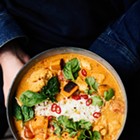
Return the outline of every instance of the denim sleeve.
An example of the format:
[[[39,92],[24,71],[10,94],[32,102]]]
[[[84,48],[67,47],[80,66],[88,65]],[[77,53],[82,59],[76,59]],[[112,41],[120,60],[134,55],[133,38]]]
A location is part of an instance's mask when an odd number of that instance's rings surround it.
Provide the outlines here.
[[[10,15],[4,7],[0,1],[0,47],[1,47],[5,44],[14,39],[19,38],[26,38],[25,34],[22,31],[15,21]]]

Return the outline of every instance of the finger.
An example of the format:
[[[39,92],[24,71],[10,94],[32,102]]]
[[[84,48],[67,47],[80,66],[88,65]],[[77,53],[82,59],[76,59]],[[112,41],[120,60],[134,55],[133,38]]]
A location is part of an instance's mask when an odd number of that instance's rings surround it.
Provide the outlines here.
[[[17,48],[16,51],[16,55],[24,65],[26,63],[28,62],[30,58],[29,55],[25,54],[20,48]]]

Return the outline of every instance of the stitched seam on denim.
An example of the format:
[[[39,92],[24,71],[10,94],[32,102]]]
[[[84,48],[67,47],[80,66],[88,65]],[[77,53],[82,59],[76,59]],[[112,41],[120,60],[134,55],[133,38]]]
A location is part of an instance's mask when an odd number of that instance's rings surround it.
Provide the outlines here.
[[[137,63],[138,61],[136,57],[125,47],[125,45],[119,43],[107,36],[106,35],[105,33],[105,38],[103,33],[98,39],[102,41],[115,49],[116,49],[116,51],[120,52],[124,57],[125,55],[126,60],[127,59],[132,63]],[[126,56],[127,54],[127,58]],[[111,43],[108,43],[109,42]]]

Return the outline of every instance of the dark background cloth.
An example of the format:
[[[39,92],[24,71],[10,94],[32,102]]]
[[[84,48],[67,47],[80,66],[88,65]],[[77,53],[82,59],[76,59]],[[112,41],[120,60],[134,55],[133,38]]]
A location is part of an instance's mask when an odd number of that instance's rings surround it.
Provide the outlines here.
[[[76,0],[78,1],[72,0],[23,0],[25,1],[17,0],[4,0],[5,5],[10,13],[15,19],[19,24],[25,33],[29,38],[29,46],[24,48],[28,53],[32,52],[33,55],[39,52],[53,47],[64,46],[73,46],[85,48],[88,48],[91,44],[109,24],[120,16],[135,0]]]
[[[6,114],[6,109],[4,105],[4,98],[2,89],[3,85],[2,75],[1,66],[0,69],[0,140],[6,132],[8,128],[8,126]]]
[[[139,121],[140,117],[139,111],[140,103],[140,96],[139,92],[140,84],[140,71],[136,73],[129,79],[130,80],[124,83],[127,95],[128,105],[128,111],[126,123],[122,134],[119,140],[139,140],[139,133],[140,119]]]

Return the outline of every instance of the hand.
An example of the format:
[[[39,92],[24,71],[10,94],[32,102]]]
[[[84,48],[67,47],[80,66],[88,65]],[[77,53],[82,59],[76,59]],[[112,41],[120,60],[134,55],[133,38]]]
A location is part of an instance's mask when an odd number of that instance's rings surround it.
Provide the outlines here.
[[[7,99],[9,91],[9,90],[16,75],[23,66],[29,59],[29,56],[22,51],[18,46],[16,43],[11,42],[7,44],[0,49],[0,63],[2,68],[3,76],[3,88],[5,100],[5,106],[7,103]]]

